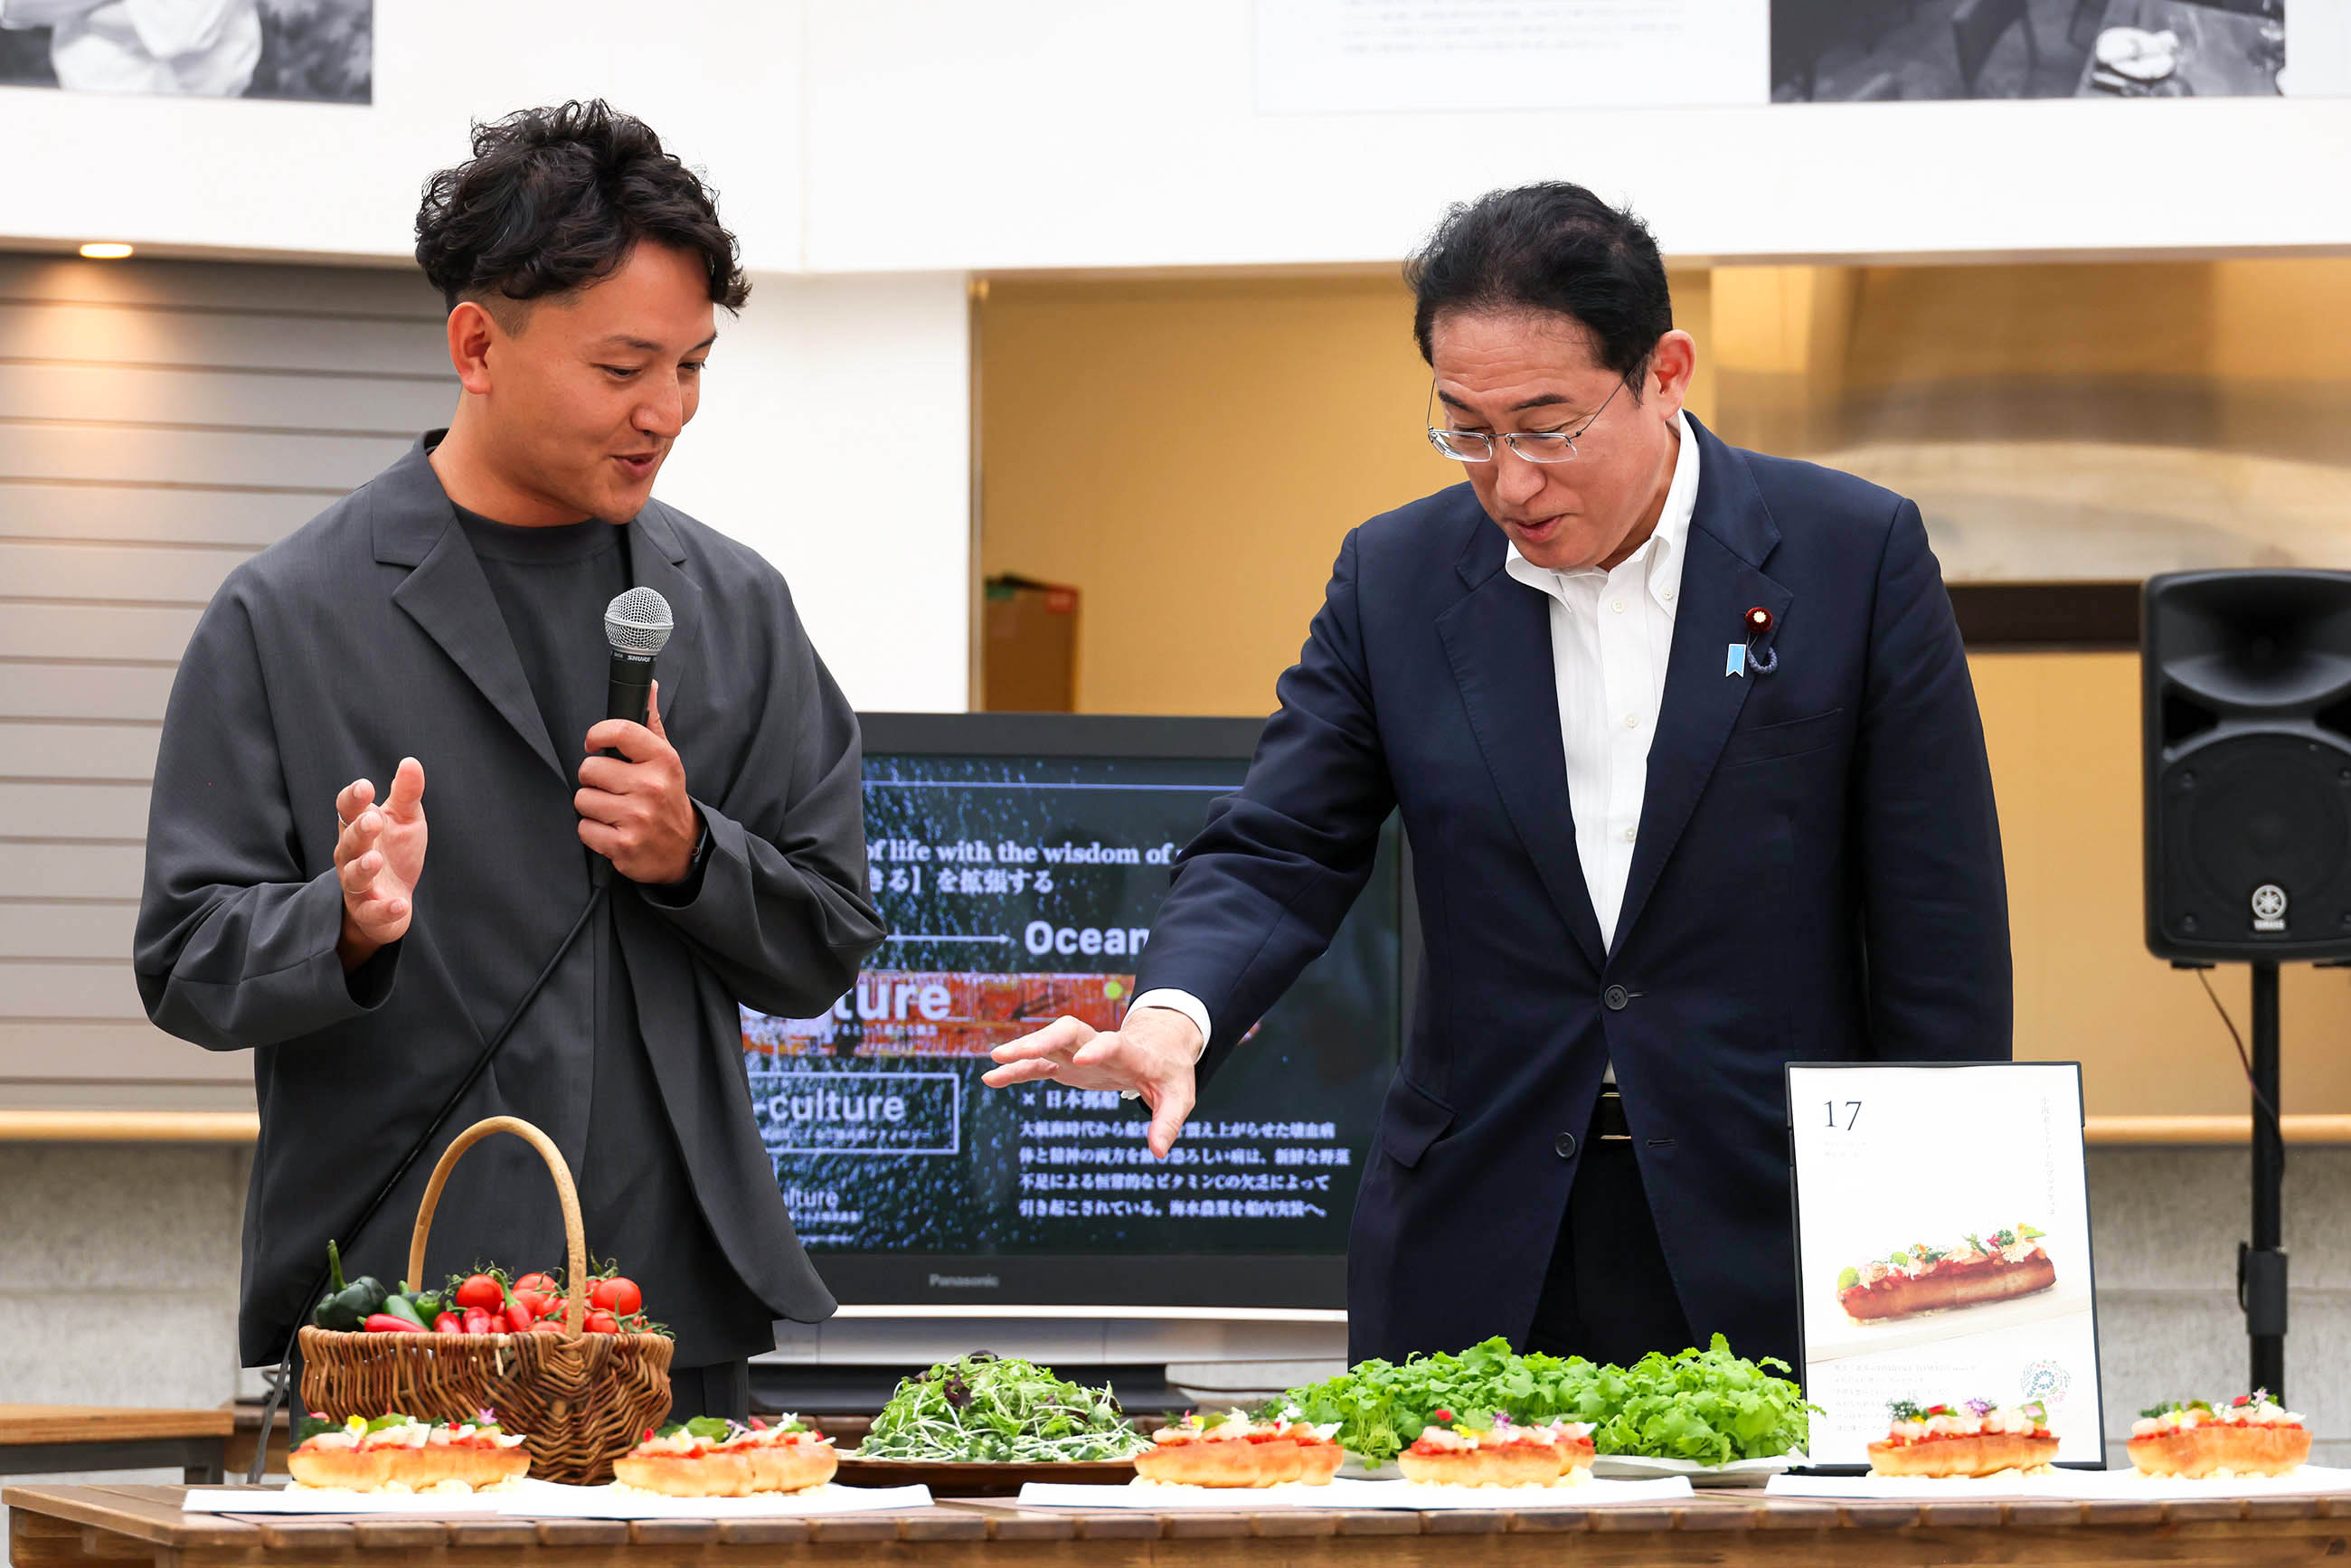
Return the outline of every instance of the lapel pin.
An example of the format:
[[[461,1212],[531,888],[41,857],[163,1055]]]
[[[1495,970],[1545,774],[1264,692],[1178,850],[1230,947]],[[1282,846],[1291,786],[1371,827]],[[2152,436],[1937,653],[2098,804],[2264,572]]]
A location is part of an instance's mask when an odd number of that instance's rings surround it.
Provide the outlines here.
[[[1755,675],[1769,675],[1777,668],[1776,649],[1770,645],[1776,621],[1768,608],[1759,605],[1746,611],[1741,619],[1746,636],[1744,643],[1734,645],[1733,669],[1727,673],[1744,674],[1750,668]]]
[[[1747,653],[1745,643],[1732,642],[1728,646],[1726,676],[1744,676]]]

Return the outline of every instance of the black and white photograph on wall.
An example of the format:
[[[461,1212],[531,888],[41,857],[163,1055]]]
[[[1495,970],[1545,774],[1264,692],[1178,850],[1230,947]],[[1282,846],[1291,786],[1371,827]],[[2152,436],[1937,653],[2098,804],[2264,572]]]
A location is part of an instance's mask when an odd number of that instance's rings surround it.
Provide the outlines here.
[[[2285,0],[1771,0],[1771,95],[1779,102],[2086,97],[2095,98],[2260,97],[2285,94]]]
[[[367,104],[372,100],[372,0],[0,0],[0,88],[47,88],[101,93],[254,99]]]

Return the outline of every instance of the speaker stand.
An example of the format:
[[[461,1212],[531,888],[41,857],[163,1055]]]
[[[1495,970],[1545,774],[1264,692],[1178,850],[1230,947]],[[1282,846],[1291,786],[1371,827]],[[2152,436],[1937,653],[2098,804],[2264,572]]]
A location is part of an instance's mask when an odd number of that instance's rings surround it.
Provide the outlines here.
[[[2250,1336],[2252,1387],[2266,1389],[2273,1399],[2284,1404],[2284,1349],[2288,1301],[2288,1259],[2281,1245],[2284,1150],[2276,1109],[2280,1103],[2280,1024],[2278,965],[2260,960],[2252,965],[2251,1062],[2253,1081],[2252,1159],[2252,1243],[2239,1248],[2238,1292]]]

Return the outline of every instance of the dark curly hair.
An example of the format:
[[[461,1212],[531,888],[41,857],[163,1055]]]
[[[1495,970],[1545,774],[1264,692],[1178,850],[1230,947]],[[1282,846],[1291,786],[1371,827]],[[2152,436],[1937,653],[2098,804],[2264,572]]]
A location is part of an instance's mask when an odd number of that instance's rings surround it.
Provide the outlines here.
[[[1646,362],[1658,340],[1673,327],[1669,287],[1658,249],[1646,224],[1628,209],[1616,209],[1580,184],[1554,182],[1492,192],[1471,203],[1455,204],[1405,267],[1405,279],[1416,297],[1414,332],[1424,361],[1430,359],[1432,325],[1439,315],[1457,310],[1530,310],[1566,316],[1589,332],[1596,357],[1606,369],[1630,380]]]
[[[652,128],[599,99],[520,111],[473,129],[471,161],[434,174],[426,183],[416,221],[416,261],[453,309],[463,299],[528,301],[577,289],[614,273],[640,240],[650,240],[697,257],[707,270],[710,299],[731,311],[739,310],[749,292],[735,237],[719,221],[711,187],[663,145]]]

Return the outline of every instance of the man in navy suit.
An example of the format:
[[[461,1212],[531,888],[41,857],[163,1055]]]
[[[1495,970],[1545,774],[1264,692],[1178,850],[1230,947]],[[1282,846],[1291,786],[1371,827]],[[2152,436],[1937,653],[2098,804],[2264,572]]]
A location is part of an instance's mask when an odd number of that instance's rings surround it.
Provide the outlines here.
[[[2002,864],[1984,742],[1959,633],[1916,505],[1851,476],[1729,447],[1684,413],[1695,345],[1672,324],[1666,272],[1646,225],[1574,184],[1502,191],[1453,210],[1409,267],[1419,345],[1434,373],[1428,438],[1465,465],[1467,481],[1354,528],[1245,780],[1186,851],[1139,967],[1137,1001],[1115,1033],[1066,1019],[997,1051],[996,1086],[1036,1079],[1135,1092],[1152,1107],[1151,1147],[1165,1155],[1194,1103],[1195,1088],[1326,944],[1368,875],[1379,825],[1399,809],[1411,841],[1426,952],[1417,1009],[1360,1189],[1349,1249],[1351,1353],[1357,1357],[1458,1349],[1496,1333],[1526,1346],[1620,1363],[1724,1333],[1740,1354],[1797,1359],[1798,1333],[1782,1066],[1790,1061],[2001,1060],[2011,1053],[2011,978]]]

